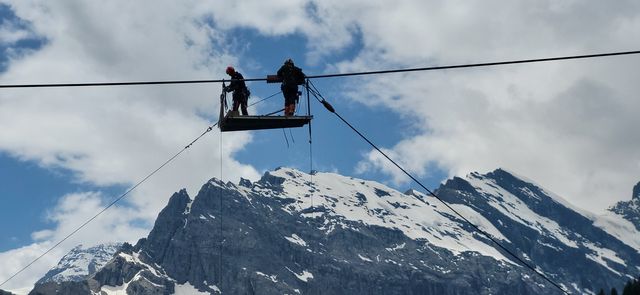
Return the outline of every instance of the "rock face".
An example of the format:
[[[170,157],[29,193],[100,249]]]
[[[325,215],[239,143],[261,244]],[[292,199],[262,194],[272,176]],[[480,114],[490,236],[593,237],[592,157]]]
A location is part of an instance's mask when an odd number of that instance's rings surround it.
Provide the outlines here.
[[[14,295],[13,293],[6,291],[0,289],[0,295]]]
[[[608,209],[613,212],[624,217],[624,218],[632,223],[636,228],[636,229],[640,230],[640,182],[634,186],[632,194],[632,200],[625,202],[620,202]]]
[[[327,173],[317,173],[312,176],[293,169],[282,168],[265,174],[259,182],[241,181],[240,185],[210,180],[192,200],[184,190],[174,194],[159,215],[150,234],[133,246],[125,244],[109,263],[84,282],[91,291],[76,294],[163,294],[500,294],[562,294],[559,290],[532,271],[524,267],[495,244],[475,230],[434,197],[411,190],[401,193],[378,183]],[[579,213],[557,196],[500,168],[485,175],[474,174],[449,180],[436,191],[437,195],[465,217],[528,263],[572,293],[582,294],[621,285],[640,271],[640,242],[628,237],[639,237],[638,231],[619,215],[602,218]]]
[[[622,286],[627,279],[626,275],[633,276],[640,271],[639,243],[626,243],[606,231],[610,230],[595,218],[582,215],[560,198],[531,183],[526,182],[503,170],[499,169],[486,175],[471,174],[466,180],[460,180],[464,185],[450,181],[437,191],[440,197],[449,203],[467,206],[492,221],[497,230],[507,238],[506,245],[524,255],[531,264],[539,267],[552,277],[562,278],[560,282],[567,286],[574,284],[583,288],[569,291],[583,293],[587,290],[596,290],[602,286]],[[638,236],[636,229],[629,229],[628,235]]]

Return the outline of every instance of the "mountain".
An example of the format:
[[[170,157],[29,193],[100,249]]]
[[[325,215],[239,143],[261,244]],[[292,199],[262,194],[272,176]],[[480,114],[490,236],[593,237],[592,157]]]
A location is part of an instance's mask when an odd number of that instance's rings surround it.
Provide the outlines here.
[[[413,190],[402,193],[378,183],[330,173],[307,174],[293,169],[282,168],[266,173],[255,183],[242,179],[239,184],[225,183],[212,178],[193,199],[183,190],[174,194],[159,215],[151,232],[134,246],[127,244],[101,269],[82,283],[82,291],[74,290],[76,294],[180,294],[519,294],[562,294],[559,290],[518,262],[487,238],[480,234],[435,198]],[[640,272],[640,235],[630,220],[639,217],[629,210],[628,216],[613,210],[606,216],[594,216],[573,208],[562,199],[530,181],[501,169],[484,175],[473,173],[463,178],[453,177],[434,192],[453,208],[525,261],[572,293],[591,294],[600,289],[621,286]]]
[[[603,218],[591,216],[571,207],[566,201],[536,185],[503,170],[499,169],[486,175],[472,174],[464,180],[456,178],[447,182],[438,192],[441,198],[451,204],[465,205],[492,222],[500,233],[506,237],[506,245],[524,255],[530,263],[543,270],[548,275],[556,278],[572,291],[579,293],[587,293],[603,286],[607,287],[622,286],[627,279],[635,276],[640,272],[639,241],[632,241],[621,236],[638,237],[638,230],[625,225],[624,221],[620,219],[616,220],[611,217],[605,222]]]
[[[640,182],[634,186],[633,191],[632,198],[630,201],[617,203],[617,204],[609,209],[610,211],[619,215],[629,221],[634,225],[636,229],[640,230]]]
[[[6,291],[0,289],[0,295],[13,295],[13,293]]]
[[[44,277],[37,281],[36,284],[43,284],[49,282],[80,281],[84,280],[89,275],[93,275],[107,263],[120,248],[124,244],[120,243],[108,243],[86,248],[81,245],[75,247],[61,259],[57,266],[46,273]]]
[[[64,294],[75,293],[70,290],[89,290],[88,286],[84,286],[84,281],[108,263],[112,258],[122,247],[123,243],[108,243],[86,248],[82,245],[77,246],[62,258],[56,266],[45,274],[41,279],[37,281],[34,288],[29,294],[49,294],[56,291]]]

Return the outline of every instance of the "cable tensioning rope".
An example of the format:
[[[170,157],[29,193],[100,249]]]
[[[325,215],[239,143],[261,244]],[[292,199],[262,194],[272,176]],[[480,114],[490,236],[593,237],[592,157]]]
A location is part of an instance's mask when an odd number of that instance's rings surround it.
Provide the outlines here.
[[[103,213],[109,209],[113,206],[118,202],[124,198],[131,192],[171,162],[186,150],[207,133],[213,130],[213,129],[217,124],[217,123],[209,127],[199,136],[177,153],[170,158],[140,181],[100,211],[54,245],[24,267],[0,284],[0,287],[5,284],[18,275],[24,271],[36,262],[56,248],[62,243],[68,239],[79,231]]]
[[[517,64],[579,59],[595,58],[616,56],[640,54],[640,51],[628,51],[583,55],[576,55],[556,57],[518,60],[493,62],[440,66],[413,68],[372,71],[318,75],[307,76],[308,79],[368,75],[423,71],[453,69],[477,67],[482,67]],[[144,85],[188,84],[219,83],[228,82],[231,80],[219,79],[211,80],[185,80],[163,81],[146,81],[124,82],[104,82],[82,83],[38,84],[12,84],[0,85],[0,88],[32,88],[55,87],[81,87],[104,86],[121,86]],[[248,82],[257,81],[267,81],[267,78],[250,78],[238,80]]]
[[[352,125],[341,116],[334,109],[319,92],[313,83],[310,84],[313,88],[311,92],[317,100],[323,104],[329,111],[333,113],[343,122],[355,132],[370,145],[398,168],[406,175],[414,181],[432,196],[436,198],[454,213],[464,220],[468,224],[473,227],[477,231],[489,239],[499,247],[517,260],[522,264],[536,273],[561,291],[566,294],[571,294],[558,284],[530,265],[500,243],[488,233],[477,226],[466,218],[429,189],[392,159]]]
[[[275,93],[257,102],[255,102],[248,106],[249,107],[253,106],[264,101],[269,99],[283,92],[281,91],[276,93]]]

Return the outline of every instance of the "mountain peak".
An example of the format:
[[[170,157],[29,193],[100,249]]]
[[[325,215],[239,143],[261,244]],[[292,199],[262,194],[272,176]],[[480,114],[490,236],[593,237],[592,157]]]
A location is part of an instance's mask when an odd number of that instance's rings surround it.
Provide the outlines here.
[[[451,208],[497,240],[522,254],[526,261],[545,272],[552,272],[561,284],[572,287],[576,293],[593,293],[583,281],[603,286],[623,284],[627,273],[636,273],[640,265],[639,245],[614,238],[606,229],[616,229],[619,236],[638,237],[635,230],[622,232],[613,220],[607,227],[600,227],[580,213],[560,204],[554,195],[534,183],[501,168],[485,174],[475,172],[463,177],[454,177],[438,188],[438,195],[446,205],[415,189],[402,193],[377,182],[333,173],[308,174],[292,168],[281,167],[267,172],[255,184],[243,179],[238,185],[211,179],[193,199],[184,190],[174,194],[159,215],[151,232],[132,249],[125,247],[100,271],[86,282],[93,292],[140,294],[184,294],[187,288],[196,294],[306,294],[321,290],[331,293],[368,294],[372,290],[390,294],[442,293],[461,294],[510,294],[513,289],[520,294],[548,294],[551,288],[539,278],[519,271],[520,267],[459,217],[452,213]],[[594,271],[576,273],[580,268]]]
[[[638,182],[633,188],[632,199],[636,199],[640,200],[640,182]]]
[[[114,243],[112,242],[85,248],[82,244],[75,247],[60,260],[56,267],[50,270],[44,277],[39,280],[36,284],[43,284],[48,282],[79,281],[94,273],[107,263],[120,248],[123,243]]]

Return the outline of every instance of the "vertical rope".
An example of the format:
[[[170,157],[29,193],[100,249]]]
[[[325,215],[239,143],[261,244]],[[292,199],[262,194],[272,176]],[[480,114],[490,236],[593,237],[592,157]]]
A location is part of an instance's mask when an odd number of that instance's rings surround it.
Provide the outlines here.
[[[222,290],[222,281],[223,277],[222,272],[222,263],[223,247],[224,237],[223,233],[222,202],[222,187],[220,184],[219,191],[218,205],[219,213],[218,211],[219,221],[219,232],[220,236],[219,249],[218,265],[219,281],[218,288]],[[223,132],[220,132],[219,148],[220,152],[220,179],[221,185],[223,182],[223,139]]]
[[[309,130],[309,164],[310,186],[314,185],[313,184],[313,159],[312,132],[311,121],[309,121],[308,132]],[[310,99],[309,80],[307,79],[305,84],[307,99],[307,116],[311,115]],[[315,206],[314,203],[314,198],[313,196],[314,192],[311,192],[311,201],[312,215]],[[311,268],[315,268],[315,256],[312,252],[311,259]],[[315,216],[311,219],[313,224],[315,227]]]
[[[284,128],[282,129],[285,140],[287,147],[288,148],[290,148],[289,142],[287,137],[285,129]]]

